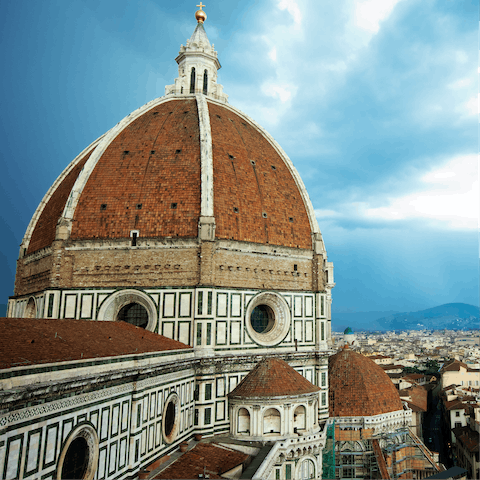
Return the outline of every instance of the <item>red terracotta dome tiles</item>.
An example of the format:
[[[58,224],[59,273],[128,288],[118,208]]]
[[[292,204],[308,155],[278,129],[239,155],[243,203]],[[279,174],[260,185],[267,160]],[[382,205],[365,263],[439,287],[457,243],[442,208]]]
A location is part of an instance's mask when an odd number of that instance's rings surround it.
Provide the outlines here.
[[[27,254],[29,254],[51,245],[55,239],[57,223],[64,210],[69,195],[78,176],[92,152],[89,152],[66,176],[53,193],[43,209],[35,226],[27,250]]]
[[[329,358],[329,416],[372,416],[402,410],[403,406],[397,390],[388,376],[379,365],[364,356],[346,348]]]
[[[198,232],[198,220],[200,213],[200,156],[198,114],[195,100],[172,100],[153,108],[134,121],[121,132],[108,147],[95,167],[83,191],[75,212],[71,238],[128,238],[131,230],[140,230],[140,237],[162,237],[166,236],[195,237]]]
[[[198,112],[195,98],[163,102],[144,113],[121,131],[106,149],[94,167],[82,191],[73,216],[71,239],[118,238],[129,238],[131,230],[139,230],[139,237],[197,237],[201,204],[201,167]],[[302,196],[289,169],[275,149],[259,130],[240,116],[223,106],[209,103],[213,156],[214,182],[214,210],[217,238],[311,249],[311,228]],[[56,225],[85,160],[72,170],[53,195],[42,213],[31,240],[28,254],[49,245],[54,241]]]
[[[219,105],[209,103],[210,119],[212,134],[214,173],[214,207],[216,223],[216,236],[220,238],[304,248],[311,248],[311,229],[303,199],[287,166],[267,139],[254,127],[238,115]]]

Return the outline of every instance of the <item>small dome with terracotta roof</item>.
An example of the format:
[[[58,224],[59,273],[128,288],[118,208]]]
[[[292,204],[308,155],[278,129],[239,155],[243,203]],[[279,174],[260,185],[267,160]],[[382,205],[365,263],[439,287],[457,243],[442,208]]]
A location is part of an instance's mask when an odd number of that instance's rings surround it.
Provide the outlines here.
[[[254,440],[277,440],[281,438],[295,437],[299,435],[312,434],[319,431],[318,413],[320,388],[314,385],[296,371],[283,360],[271,357],[267,357],[257,364],[232,392],[227,395],[229,403],[229,416],[231,420],[231,433],[233,437]]]
[[[290,366],[283,360],[276,358],[264,358],[237,386],[233,391],[228,394],[228,398],[236,398],[269,397],[302,395],[317,392],[321,389],[314,385]]]
[[[403,405],[397,390],[391,380],[381,367],[367,357],[353,351],[347,346],[329,358],[329,413],[331,417],[371,416],[403,410]]]

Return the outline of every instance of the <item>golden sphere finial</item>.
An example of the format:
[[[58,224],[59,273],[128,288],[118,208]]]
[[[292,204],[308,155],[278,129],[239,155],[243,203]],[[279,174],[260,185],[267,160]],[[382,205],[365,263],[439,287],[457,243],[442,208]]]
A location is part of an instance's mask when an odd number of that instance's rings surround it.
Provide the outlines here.
[[[203,5],[201,1],[200,4],[196,6],[200,8],[195,14],[195,17],[198,23],[204,23],[207,17],[206,13],[201,9],[207,5]]]

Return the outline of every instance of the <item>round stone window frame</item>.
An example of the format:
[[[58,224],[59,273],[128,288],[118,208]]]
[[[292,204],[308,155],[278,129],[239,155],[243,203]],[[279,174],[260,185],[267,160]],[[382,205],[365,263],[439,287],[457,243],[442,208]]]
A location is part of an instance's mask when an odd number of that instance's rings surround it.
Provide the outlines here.
[[[165,402],[162,414],[162,434],[164,439],[167,444],[172,444],[176,439],[178,434],[180,419],[180,399],[176,392],[172,392],[167,398]],[[174,423],[172,429],[168,435],[166,434],[165,429],[165,419],[167,412],[168,407],[170,403],[174,403],[175,411]]]
[[[291,316],[289,306],[284,297],[274,292],[262,292],[252,298],[246,309],[245,316],[245,323],[248,335],[256,343],[263,346],[273,346],[278,344],[285,338],[289,331],[291,323]],[[262,333],[256,332],[251,323],[251,315],[254,309],[261,305],[266,305],[272,310],[274,317],[274,325],[266,332]]]
[[[142,291],[133,289],[126,289],[115,292],[104,300],[98,312],[97,320],[117,321],[119,312],[123,307],[132,303],[136,303],[142,306],[146,309],[148,316],[148,322],[145,330],[151,331],[155,331],[157,324],[157,308],[152,298]]]
[[[82,480],[93,480],[98,465],[99,449],[99,441],[97,433],[93,425],[89,423],[83,423],[78,425],[71,431],[63,445],[57,465],[56,476],[56,480],[62,480],[62,471],[65,457],[72,442],[79,437],[82,437],[86,440],[88,448],[88,462],[86,470]]]

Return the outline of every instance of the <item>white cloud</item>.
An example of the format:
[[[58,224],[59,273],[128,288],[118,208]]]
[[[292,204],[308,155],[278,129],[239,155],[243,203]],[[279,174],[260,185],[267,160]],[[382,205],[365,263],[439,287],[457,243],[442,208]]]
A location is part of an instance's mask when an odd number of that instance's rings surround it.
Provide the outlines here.
[[[457,90],[471,85],[472,81],[471,78],[466,78],[460,79],[454,82],[451,83],[446,87],[452,90]]]
[[[276,47],[274,47],[269,51],[268,55],[271,60],[275,62],[276,62],[277,58],[277,52]]]
[[[334,210],[322,209],[315,209],[315,214],[317,218],[318,219],[339,218],[343,216],[340,212]]]
[[[302,21],[302,15],[300,11],[300,9],[297,3],[293,0],[280,0],[278,3],[278,7],[281,11],[286,9],[292,17],[296,26],[300,26]]]
[[[342,219],[371,220],[393,222],[400,220],[422,219],[442,224],[447,229],[477,229],[479,216],[479,198],[478,159],[476,155],[466,155],[453,158],[449,162],[426,173],[421,177],[424,187],[419,191],[395,198],[374,199],[376,205],[383,202],[382,206],[374,207],[369,202],[353,202],[339,206],[338,210],[316,210],[317,218],[322,219]]]
[[[379,29],[379,24],[389,16],[395,6],[400,0],[357,0],[355,12],[355,22],[358,27],[373,33],[377,33]]]
[[[479,105],[480,99],[478,95],[477,97],[473,97],[468,100],[464,105],[468,115],[478,115],[479,113]]]
[[[445,223],[451,229],[474,229],[478,228],[479,203],[478,160],[476,155],[467,155],[454,158],[442,167],[432,170],[421,177],[425,185],[425,189],[405,196],[390,200],[388,205],[377,208],[370,208],[365,204],[364,214],[367,218],[387,220],[421,218],[437,220]]]
[[[284,103],[291,99],[295,94],[297,90],[297,87],[293,85],[270,82],[264,82],[261,87],[262,91],[265,95],[277,98],[283,103]]]

